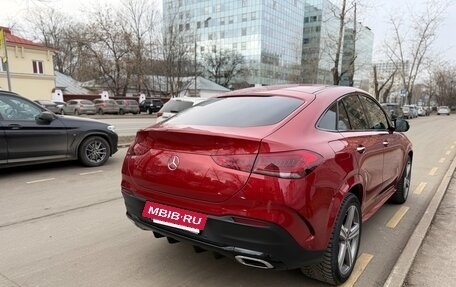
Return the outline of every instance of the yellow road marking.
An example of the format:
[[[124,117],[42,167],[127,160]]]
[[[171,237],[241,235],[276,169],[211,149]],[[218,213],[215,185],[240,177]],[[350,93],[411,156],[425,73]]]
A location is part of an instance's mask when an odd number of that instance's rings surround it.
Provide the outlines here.
[[[85,175],[89,175],[94,174],[101,173],[104,171],[102,170],[99,170],[95,171],[82,173],[78,174],[82,176]]]
[[[446,154],[446,155],[450,155],[451,153],[451,151],[447,151]]]
[[[402,206],[395,214],[390,220],[387,224],[386,226],[390,228],[395,228],[400,221],[409,209],[410,208],[406,206]]]
[[[55,180],[57,178],[47,178],[45,179],[36,180],[27,182],[25,183],[29,184],[39,183],[43,182]]]
[[[343,287],[350,287],[354,285],[369,263],[373,257],[373,255],[366,253],[362,253],[358,258],[351,275],[347,281],[343,284],[339,286]]]
[[[439,161],[439,163],[444,163],[446,159],[447,158],[441,158]]]
[[[438,168],[436,167],[434,167],[434,169],[433,167],[429,173],[430,176],[434,176],[437,172]]]
[[[416,189],[415,188],[414,194],[421,194],[426,186],[428,184],[425,182],[421,182]]]

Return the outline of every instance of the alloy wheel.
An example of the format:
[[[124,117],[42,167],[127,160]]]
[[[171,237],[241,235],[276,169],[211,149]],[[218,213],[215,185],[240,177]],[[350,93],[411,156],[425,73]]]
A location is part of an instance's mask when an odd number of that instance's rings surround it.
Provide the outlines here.
[[[356,260],[356,256],[358,248],[359,243],[360,231],[360,216],[357,208],[352,205],[348,209],[341,227],[339,237],[339,243],[338,264],[339,270],[341,274],[345,275],[351,271]]]

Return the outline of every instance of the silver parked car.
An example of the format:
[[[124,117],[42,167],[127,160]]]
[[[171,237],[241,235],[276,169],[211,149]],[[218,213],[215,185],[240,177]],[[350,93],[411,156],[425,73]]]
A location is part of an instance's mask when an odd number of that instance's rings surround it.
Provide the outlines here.
[[[449,107],[447,106],[439,106],[437,110],[437,115],[450,115],[450,111],[451,112]]]
[[[103,114],[119,114],[120,109],[118,104],[117,104],[115,100],[110,99],[106,100],[102,99],[96,99],[92,102],[94,103],[98,114],[102,115]]]
[[[95,114],[96,110],[95,106],[93,102],[89,100],[79,99],[74,99],[76,100],[71,100],[67,102],[67,103],[62,109],[62,113],[63,115],[67,115],[74,114],[72,115],[89,114]]]

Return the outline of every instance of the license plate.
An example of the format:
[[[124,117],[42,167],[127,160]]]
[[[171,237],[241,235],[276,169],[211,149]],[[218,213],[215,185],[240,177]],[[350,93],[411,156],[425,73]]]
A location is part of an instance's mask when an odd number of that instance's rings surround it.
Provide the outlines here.
[[[207,219],[207,215],[183,209],[173,207],[152,202],[146,201],[142,214],[142,217],[152,219],[154,223],[173,227],[192,232],[197,234],[204,229]]]

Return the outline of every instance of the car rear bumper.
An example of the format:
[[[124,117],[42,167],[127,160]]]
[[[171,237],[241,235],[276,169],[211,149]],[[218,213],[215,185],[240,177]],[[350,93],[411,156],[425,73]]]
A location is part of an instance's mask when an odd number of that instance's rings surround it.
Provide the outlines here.
[[[267,222],[263,222],[259,225],[251,225],[247,223],[243,223],[235,222],[231,216],[208,216],[207,222],[204,229],[200,234],[196,234],[180,229],[157,224],[146,218],[142,217],[142,212],[145,205],[145,200],[136,197],[130,194],[122,192],[127,210],[126,214],[140,229],[153,231],[156,237],[168,237],[169,242],[176,241],[185,241],[195,246],[195,250],[205,250],[212,251],[230,258],[232,258],[245,265],[253,267],[278,270],[298,268],[305,265],[317,262],[322,258],[324,250],[305,250],[296,242],[286,230],[277,225]]]

